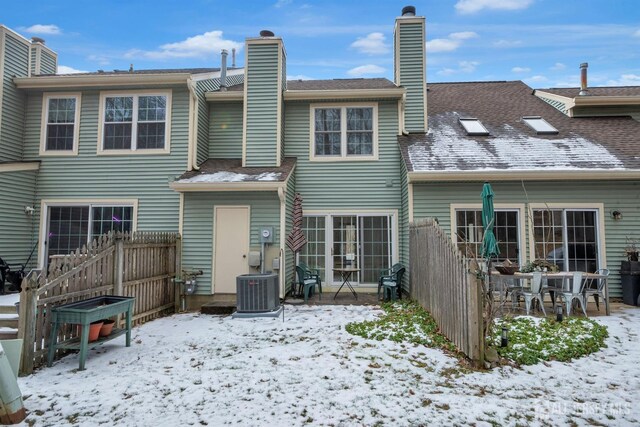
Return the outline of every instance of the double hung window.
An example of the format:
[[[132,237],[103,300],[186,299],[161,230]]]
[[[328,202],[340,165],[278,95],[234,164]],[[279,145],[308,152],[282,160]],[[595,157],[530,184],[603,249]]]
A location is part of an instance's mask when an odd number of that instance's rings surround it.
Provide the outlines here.
[[[375,159],[377,155],[377,106],[371,103],[370,105],[318,106],[312,106],[311,112],[312,116],[312,137],[311,156],[312,160],[352,160],[359,159],[368,160]]]
[[[170,95],[166,93],[146,93],[144,94],[103,94],[102,101],[102,129],[101,152],[105,153],[118,151],[161,152],[168,152],[168,144],[170,109]]]
[[[46,155],[62,155],[77,154],[80,105],[80,94],[45,94],[43,100],[42,133],[41,154]]]

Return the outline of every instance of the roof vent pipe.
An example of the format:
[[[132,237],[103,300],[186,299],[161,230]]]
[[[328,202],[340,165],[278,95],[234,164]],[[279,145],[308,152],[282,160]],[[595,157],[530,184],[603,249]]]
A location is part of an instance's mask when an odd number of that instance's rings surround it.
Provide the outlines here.
[[[236,66],[236,48],[232,48],[232,67],[235,68]]]
[[[581,88],[579,94],[581,96],[588,95],[588,90],[587,73],[588,63],[583,63],[580,65],[581,75]]]
[[[272,31],[268,30],[261,30],[260,33],[260,37],[274,37],[274,33]]]
[[[415,16],[416,12],[416,8],[413,6],[406,6],[402,8],[401,16]]]
[[[221,59],[220,82],[220,91],[226,91],[227,89],[226,79],[227,69],[227,58],[228,52],[226,49],[222,49],[221,52]]]

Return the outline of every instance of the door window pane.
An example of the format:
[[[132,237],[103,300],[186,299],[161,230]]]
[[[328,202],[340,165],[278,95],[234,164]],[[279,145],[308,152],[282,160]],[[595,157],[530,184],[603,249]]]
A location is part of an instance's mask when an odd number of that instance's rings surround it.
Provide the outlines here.
[[[87,243],[87,239],[89,215],[89,210],[88,206],[75,206],[73,207],[50,207],[50,214],[47,246],[48,256],[62,254],[67,254],[78,249]]]
[[[391,264],[391,245],[390,239],[391,233],[389,216],[366,216],[360,218],[361,239],[361,281],[364,283],[377,283],[381,270],[388,268]]]
[[[482,223],[481,209],[472,209],[470,210],[456,210],[456,229],[457,245],[459,249],[465,256],[470,257],[481,258],[482,254],[482,245],[484,230]],[[518,211],[500,210],[495,211],[494,231],[500,252],[497,261],[501,262],[508,259],[514,262],[519,262],[519,232]]]
[[[323,283],[326,279],[326,259],[325,255],[326,251],[325,240],[325,216],[312,216],[303,218],[303,222],[302,229],[307,239],[307,243],[300,252],[299,256],[301,261],[305,262],[310,268],[319,270],[320,276]]]

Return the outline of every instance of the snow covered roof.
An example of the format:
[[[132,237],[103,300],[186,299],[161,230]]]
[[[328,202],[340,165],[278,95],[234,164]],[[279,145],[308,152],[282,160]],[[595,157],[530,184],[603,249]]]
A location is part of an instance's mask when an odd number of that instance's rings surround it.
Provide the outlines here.
[[[275,184],[285,182],[295,166],[296,158],[289,157],[284,159],[280,167],[242,167],[242,163],[241,159],[209,159],[199,166],[200,170],[187,172],[180,176],[172,185],[195,184],[200,184],[204,185],[209,184],[254,183],[271,183]]]
[[[570,118],[532,94],[532,90],[522,82],[473,82],[432,84],[428,88],[429,133],[425,134],[412,134],[398,137],[403,157],[409,172],[514,171],[623,171],[640,169],[640,123],[628,117]],[[546,135],[538,134],[521,119],[528,116],[540,116],[558,130],[558,134]],[[474,117],[482,121],[489,132],[487,136],[470,136],[459,123],[459,117]]]

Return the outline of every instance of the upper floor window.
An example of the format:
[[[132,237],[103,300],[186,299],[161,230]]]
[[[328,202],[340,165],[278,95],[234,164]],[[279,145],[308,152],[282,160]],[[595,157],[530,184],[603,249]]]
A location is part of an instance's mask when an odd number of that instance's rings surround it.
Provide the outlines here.
[[[80,94],[56,94],[52,93],[43,95],[42,136],[40,151],[40,155],[62,155],[77,154],[78,149],[80,102]]]
[[[101,141],[99,152],[104,154],[111,153],[126,153],[137,152],[141,154],[160,153],[168,153],[169,149],[170,93],[152,93],[118,94],[103,93],[101,98]]]
[[[311,160],[373,160],[377,158],[377,105],[372,104],[364,105],[311,105],[312,122],[311,133]]]

